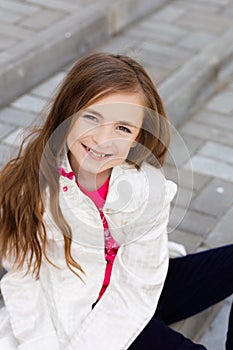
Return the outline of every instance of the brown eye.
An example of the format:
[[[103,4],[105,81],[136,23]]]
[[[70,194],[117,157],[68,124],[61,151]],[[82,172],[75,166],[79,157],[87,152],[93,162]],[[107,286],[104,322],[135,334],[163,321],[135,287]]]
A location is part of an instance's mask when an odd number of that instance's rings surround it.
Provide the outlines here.
[[[126,133],[132,133],[131,130],[124,126],[120,126],[118,127],[119,129],[120,130]]]
[[[83,118],[93,121],[97,121],[97,118],[93,115],[89,114],[85,114],[84,113]]]

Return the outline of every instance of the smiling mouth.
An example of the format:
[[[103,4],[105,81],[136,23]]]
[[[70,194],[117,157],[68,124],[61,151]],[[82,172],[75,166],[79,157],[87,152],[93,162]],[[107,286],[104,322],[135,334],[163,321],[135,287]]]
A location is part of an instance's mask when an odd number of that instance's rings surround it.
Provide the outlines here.
[[[89,154],[93,157],[97,159],[101,159],[112,156],[112,154],[102,153],[95,151],[92,149],[83,144],[82,145],[84,148],[88,153]]]

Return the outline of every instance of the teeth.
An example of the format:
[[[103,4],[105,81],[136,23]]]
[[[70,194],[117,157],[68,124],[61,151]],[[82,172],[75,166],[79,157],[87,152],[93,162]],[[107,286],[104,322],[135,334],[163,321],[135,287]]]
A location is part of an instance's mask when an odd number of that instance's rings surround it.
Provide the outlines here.
[[[99,154],[95,153],[92,149],[88,149],[88,151],[96,157],[101,158],[105,157],[105,154]]]
[[[103,158],[107,156],[110,156],[110,154],[105,154],[101,153],[103,154],[97,153],[93,150],[85,145],[83,145],[86,149],[86,150],[96,157],[99,158]]]

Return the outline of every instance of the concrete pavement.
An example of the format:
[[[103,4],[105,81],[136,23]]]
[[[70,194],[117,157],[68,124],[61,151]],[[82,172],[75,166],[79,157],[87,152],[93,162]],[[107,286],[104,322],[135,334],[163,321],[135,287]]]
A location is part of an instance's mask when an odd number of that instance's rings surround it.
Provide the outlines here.
[[[158,88],[167,108],[173,128],[173,140],[165,168],[166,176],[178,182],[179,190],[173,204],[169,225],[169,229],[172,239],[184,243],[189,253],[232,242],[233,188],[233,161],[232,157],[233,129],[233,27],[232,19],[233,9],[233,0],[198,0],[194,3],[181,0],[156,3],[158,8],[146,14],[136,21],[128,20],[129,25],[115,15],[119,24],[115,26],[115,35],[111,29],[108,35],[104,35],[85,47],[85,52],[93,50],[128,54],[141,61],[151,75]],[[21,96],[3,105],[0,111],[0,165],[4,164],[18,145],[23,131],[31,122],[41,123],[37,115],[67,71],[68,65],[61,69],[61,63],[54,62],[53,75],[28,91],[24,90]],[[226,328],[226,316],[229,311],[231,299],[228,299],[221,304],[174,326],[195,340],[200,339],[209,349],[222,350]],[[25,62],[30,60],[30,74],[35,74],[37,69],[43,78],[42,72],[46,67],[33,59],[34,53],[25,52]],[[45,31],[54,30],[55,24],[59,33],[60,17],[55,16],[53,21],[48,23]],[[41,6],[51,11],[43,1],[33,0],[22,3],[34,7]],[[28,72],[26,68],[23,74],[16,74],[12,82],[19,80],[22,84]],[[72,0],[69,9],[58,10],[72,13],[79,2]],[[77,57],[85,53],[76,47]],[[7,48],[1,51],[5,57],[9,52]],[[0,0],[0,10],[2,5],[11,2]],[[62,7],[67,2],[55,1]],[[75,49],[70,57],[70,64],[74,58]],[[88,34],[83,43],[90,41]],[[64,40],[63,49],[68,50]],[[49,49],[47,41],[43,47]],[[73,28],[66,28],[66,34]],[[32,19],[36,12],[31,12]],[[213,333],[216,337],[213,344]],[[23,87],[28,88],[27,82]],[[4,97],[5,102],[10,99]],[[51,1],[49,7],[55,2]]]
[[[99,43],[104,41],[132,22],[167,3],[169,0],[146,0],[142,1],[126,0],[100,0],[96,2],[89,0],[53,0],[49,1],[43,0],[0,0],[0,93],[0,105],[3,105],[52,74],[69,62],[87,52]]]

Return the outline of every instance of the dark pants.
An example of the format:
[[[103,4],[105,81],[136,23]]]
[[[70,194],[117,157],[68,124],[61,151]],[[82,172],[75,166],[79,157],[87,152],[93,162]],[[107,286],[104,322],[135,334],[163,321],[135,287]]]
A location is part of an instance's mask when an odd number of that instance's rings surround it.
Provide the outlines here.
[[[168,327],[168,325],[194,315],[224,299],[233,293],[233,244],[230,245],[201,252],[170,260],[168,273],[155,315],[133,343],[128,349],[131,350],[194,350],[202,350],[206,349],[204,346],[196,344],[179,333]],[[231,310],[229,321],[228,331],[226,345],[226,350],[233,350],[233,311]]]

